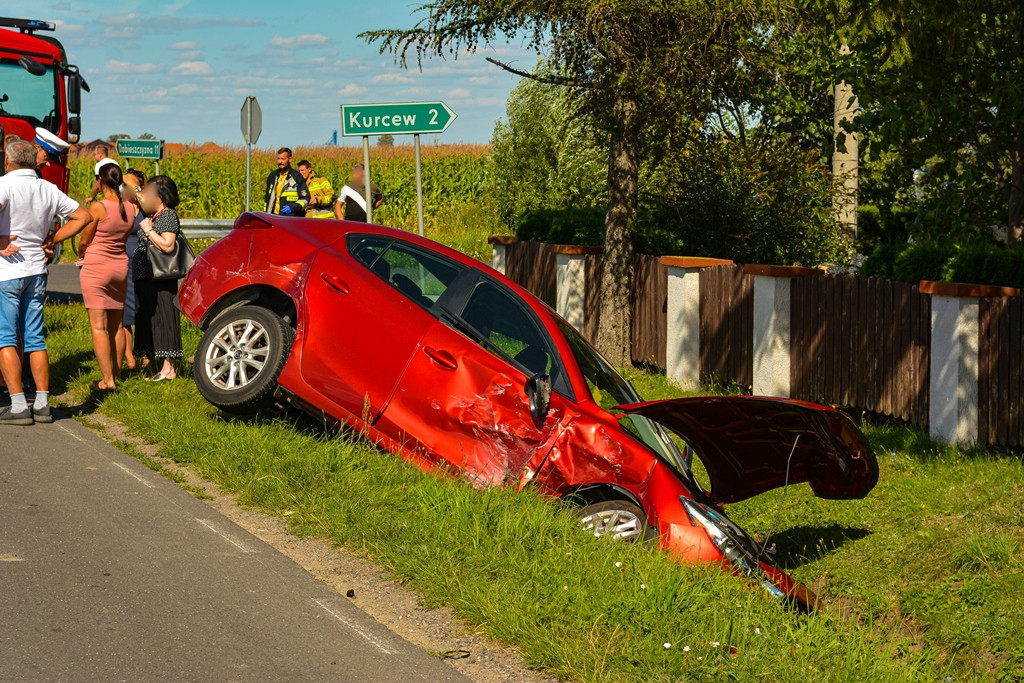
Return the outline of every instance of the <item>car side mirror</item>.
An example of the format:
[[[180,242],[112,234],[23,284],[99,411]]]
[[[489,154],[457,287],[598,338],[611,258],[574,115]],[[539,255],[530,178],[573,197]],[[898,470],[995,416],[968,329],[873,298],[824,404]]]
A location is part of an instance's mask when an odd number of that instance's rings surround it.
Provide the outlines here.
[[[81,135],[81,118],[77,116],[73,116],[68,119],[68,126],[69,134],[74,135]]]
[[[541,423],[545,420],[550,406],[551,394],[551,383],[549,375],[542,373],[533,376],[528,379],[525,385],[524,392],[528,399],[530,412],[535,421]]]

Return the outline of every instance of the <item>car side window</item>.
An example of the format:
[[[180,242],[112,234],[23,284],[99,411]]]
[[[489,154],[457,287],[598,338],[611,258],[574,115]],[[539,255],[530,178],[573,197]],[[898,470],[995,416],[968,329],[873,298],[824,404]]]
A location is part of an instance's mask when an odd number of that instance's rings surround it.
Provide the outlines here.
[[[465,270],[464,266],[395,240],[376,237],[364,237],[350,246],[350,254],[379,277],[411,300],[429,310],[445,292],[460,273]]]
[[[560,371],[549,337],[545,334],[537,321],[511,293],[487,280],[480,280],[463,307],[460,317],[494,347],[488,350],[500,349],[503,354],[512,359],[525,370],[527,375],[548,374],[555,380]]]

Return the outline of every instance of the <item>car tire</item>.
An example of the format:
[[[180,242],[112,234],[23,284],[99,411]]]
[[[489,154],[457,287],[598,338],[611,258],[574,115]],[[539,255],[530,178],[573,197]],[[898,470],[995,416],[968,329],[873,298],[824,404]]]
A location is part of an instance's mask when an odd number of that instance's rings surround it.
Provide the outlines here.
[[[580,521],[583,530],[601,539],[610,535],[612,539],[629,543],[647,543],[654,538],[653,530],[647,525],[647,517],[643,510],[633,502],[625,500],[608,500],[586,505],[576,510],[575,514]]]
[[[206,329],[195,356],[194,379],[201,395],[212,404],[227,412],[238,414],[251,414],[270,406],[277,388],[277,381],[288,357],[294,337],[294,330],[277,315],[262,307],[247,305],[221,313]]]

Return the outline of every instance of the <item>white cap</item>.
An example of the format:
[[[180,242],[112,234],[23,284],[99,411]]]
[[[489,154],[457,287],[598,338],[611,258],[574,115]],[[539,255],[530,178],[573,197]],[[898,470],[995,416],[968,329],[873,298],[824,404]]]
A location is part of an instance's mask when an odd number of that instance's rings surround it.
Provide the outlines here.
[[[117,161],[106,156],[105,158],[99,161],[95,164],[94,171],[94,175],[98,176],[100,171],[103,166],[110,164],[119,165]]]
[[[36,127],[34,142],[44,149],[49,155],[58,156],[68,151],[70,144],[48,130],[41,127]]]

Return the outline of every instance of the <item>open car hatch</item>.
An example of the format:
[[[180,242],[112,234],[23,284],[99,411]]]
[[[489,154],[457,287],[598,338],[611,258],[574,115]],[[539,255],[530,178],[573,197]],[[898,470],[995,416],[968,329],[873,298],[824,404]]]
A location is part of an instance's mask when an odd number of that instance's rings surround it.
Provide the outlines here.
[[[642,415],[661,424],[681,437],[695,452],[707,470],[711,487],[710,496],[715,503],[730,503],[746,499],[785,484],[788,476],[788,483],[808,482],[816,496],[831,499],[856,499],[865,497],[877,483],[878,465],[867,439],[847,415],[831,408],[789,399],[742,396],[704,396],[624,405],[617,408],[627,413]]]

